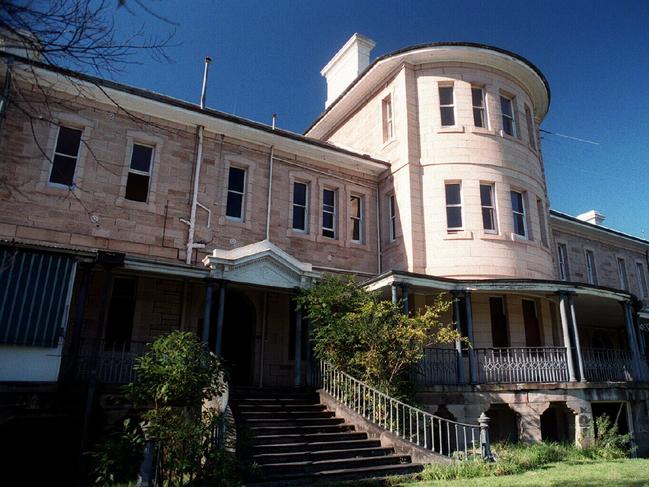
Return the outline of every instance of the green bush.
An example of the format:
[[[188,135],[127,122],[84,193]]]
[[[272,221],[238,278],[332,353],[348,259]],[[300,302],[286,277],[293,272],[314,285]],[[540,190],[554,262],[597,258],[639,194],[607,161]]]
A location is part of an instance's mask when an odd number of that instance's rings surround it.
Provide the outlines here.
[[[433,305],[412,316],[404,315],[400,304],[382,300],[378,294],[368,291],[351,278],[326,276],[303,293],[298,300],[298,304],[312,324],[314,353],[319,358],[327,361],[348,373],[394,396],[403,397],[410,388],[409,371],[421,361],[424,346],[453,342],[460,337],[451,325],[442,323],[440,316],[451,307],[449,300],[440,296]]]
[[[594,440],[592,445],[583,449],[583,453],[590,458],[595,459],[610,460],[623,458],[629,456],[633,450],[630,433],[621,434],[617,425],[611,421],[608,415],[604,414],[595,419],[595,431]]]

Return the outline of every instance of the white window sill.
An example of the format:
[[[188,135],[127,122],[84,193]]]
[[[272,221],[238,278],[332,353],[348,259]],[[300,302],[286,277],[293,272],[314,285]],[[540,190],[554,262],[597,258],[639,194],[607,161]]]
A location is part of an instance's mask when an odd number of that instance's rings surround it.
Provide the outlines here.
[[[448,233],[444,236],[443,240],[473,240],[473,232],[471,231],[460,230],[458,231],[453,230],[449,230],[450,233]]]
[[[466,128],[462,125],[455,125],[453,126],[441,126],[437,129],[437,133],[464,133]]]
[[[340,246],[343,246],[343,242],[339,239],[336,237],[327,237],[320,234],[318,236],[317,234],[316,239],[315,239],[317,243],[322,243]]]
[[[289,228],[286,232],[286,236],[290,238],[298,238],[307,240],[314,241],[316,240],[315,235],[307,231],[302,231]]]
[[[395,143],[397,141],[396,137],[392,137],[391,139],[384,141],[381,147],[382,152],[384,150],[385,150]]]
[[[470,126],[470,127],[469,131],[472,133],[485,135],[496,136],[496,131],[488,128],[482,127]]]
[[[480,238],[484,240],[506,240],[505,236],[494,231],[488,231],[482,230],[480,233]]]

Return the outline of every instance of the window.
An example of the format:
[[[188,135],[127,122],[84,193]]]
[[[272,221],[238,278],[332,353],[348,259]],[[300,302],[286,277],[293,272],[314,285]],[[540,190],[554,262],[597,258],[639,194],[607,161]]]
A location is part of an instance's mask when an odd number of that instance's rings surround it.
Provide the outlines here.
[[[483,229],[488,232],[496,232],[497,230],[496,217],[494,199],[494,188],[493,184],[480,184],[480,194],[482,210]]]
[[[586,269],[587,279],[589,284],[597,285],[597,276],[596,272],[594,252],[590,250],[585,250],[585,255]]]
[[[68,186],[72,186],[74,181],[74,175],[78,159],[80,145],[82,132],[81,130],[60,126],[58,132],[57,140],[54,155],[52,161],[49,182]]]
[[[547,247],[548,246],[548,242],[546,224],[544,207],[543,203],[541,199],[537,199],[537,210],[539,218],[540,231],[541,239],[542,244]]]
[[[350,215],[352,226],[352,241],[358,243],[362,243],[362,238],[363,214],[362,216],[363,209],[362,198],[358,196],[350,196]]]
[[[534,150],[536,150],[536,146],[535,135],[534,125],[530,108],[525,104],[525,111],[526,121],[530,147]]]
[[[389,240],[392,241],[396,240],[396,206],[395,195],[390,195],[389,198]]]
[[[149,186],[151,173],[151,167],[153,152],[153,148],[149,146],[138,144],[133,144],[131,158],[126,187],[125,198],[133,201],[146,202],[148,197]]]
[[[643,298],[649,297],[649,291],[646,278],[645,272],[642,263],[638,262],[636,265],[637,278],[638,282],[638,287],[640,291]]]
[[[509,337],[505,304],[504,298],[500,297],[490,297],[489,300],[491,323],[492,346],[496,348],[502,348],[509,347]]]
[[[105,333],[105,343],[107,348],[120,347],[129,347],[132,336],[136,298],[136,279],[116,277],[113,283],[113,289],[109,306],[107,327]]]
[[[386,142],[390,140],[394,137],[393,120],[393,114],[392,109],[391,96],[388,96],[382,100],[382,109],[383,131],[383,141]]]
[[[336,209],[335,201],[336,199],[336,193],[334,190],[324,189],[323,192],[322,235],[326,237],[333,238],[336,236],[335,231]]]
[[[481,87],[472,87],[472,101],[474,124],[477,127],[487,128],[487,122],[485,108],[485,103],[484,92]]]
[[[515,124],[514,105],[514,100],[505,96],[500,96],[501,105],[503,132],[511,136],[515,136],[516,134]]]
[[[565,244],[560,243],[558,246],[558,256],[559,274],[560,280],[564,281],[568,281],[570,279],[569,274],[568,261],[567,248]]]
[[[619,284],[620,288],[624,290],[628,290],[628,282],[625,261],[622,257],[617,259],[618,268],[618,272]]]
[[[243,216],[245,193],[246,173],[245,169],[234,167],[230,167],[229,172],[228,187],[226,211],[226,216],[231,218],[243,220]]]
[[[514,233],[523,237],[526,237],[526,212],[523,192],[511,191],[511,198],[513,218],[513,223]]]
[[[293,187],[293,205],[292,226],[293,230],[304,232],[307,232],[308,199],[308,187],[307,183],[298,182],[294,182]]]
[[[439,93],[440,106],[441,124],[443,126],[451,126],[455,125],[454,108],[454,98],[453,85],[449,86],[439,86]]]
[[[457,230],[462,228],[462,217],[461,194],[461,184],[457,183],[448,183],[445,185],[446,199],[447,229],[450,230]]]

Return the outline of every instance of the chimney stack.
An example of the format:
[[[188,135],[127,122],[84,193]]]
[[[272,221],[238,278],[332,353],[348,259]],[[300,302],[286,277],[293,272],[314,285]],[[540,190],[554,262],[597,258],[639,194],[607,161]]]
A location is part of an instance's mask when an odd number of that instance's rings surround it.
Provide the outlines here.
[[[326,109],[370,64],[370,53],[375,46],[375,42],[361,34],[355,33],[334,56],[321,71],[321,75],[326,78],[327,86],[327,99],[325,103]]]
[[[598,211],[594,210],[589,211],[581,214],[576,217],[577,219],[593,224],[597,225],[601,225],[604,221],[606,217]]]

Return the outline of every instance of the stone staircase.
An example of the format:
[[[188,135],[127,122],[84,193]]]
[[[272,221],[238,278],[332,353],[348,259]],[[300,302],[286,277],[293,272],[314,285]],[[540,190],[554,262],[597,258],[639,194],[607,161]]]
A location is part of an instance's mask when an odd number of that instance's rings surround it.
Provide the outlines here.
[[[250,484],[259,486],[306,485],[318,482],[363,479],[416,473],[422,470],[422,465],[412,463],[409,455],[396,455],[392,448],[382,447],[379,440],[369,438],[366,433],[356,431],[354,426],[337,417],[319,402],[318,395],[313,391],[246,389],[232,390],[230,402],[239,434],[250,437],[249,445],[244,454],[251,461],[260,466]]]

